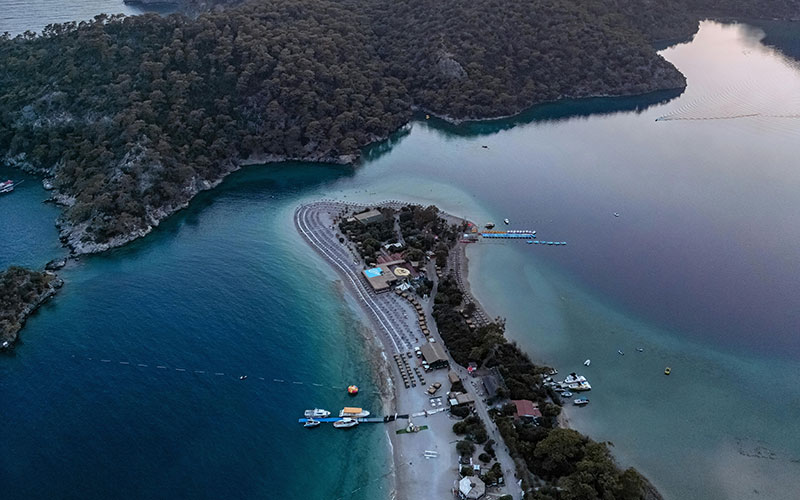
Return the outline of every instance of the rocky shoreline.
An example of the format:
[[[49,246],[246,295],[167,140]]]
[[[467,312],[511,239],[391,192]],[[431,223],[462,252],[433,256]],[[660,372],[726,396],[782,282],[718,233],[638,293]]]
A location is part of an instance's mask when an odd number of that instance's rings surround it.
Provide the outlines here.
[[[315,153],[302,156],[268,155],[259,155],[241,159],[231,159],[221,175],[214,180],[197,179],[190,185],[183,188],[184,198],[182,202],[171,205],[158,207],[146,207],[146,225],[103,241],[97,241],[88,230],[91,222],[74,223],[61,216],[56,222],[60,240],[64,246],[70,249],[72,255],[83,255],[100,253],[119,247],[146,236],[159,226],[162,221],[181,210],[187,208],[196,195],[202,192],[214,189],[229,175],[247,166],[297,161],[301,162],[340,165],[354,165],[361,160],[360,152],[355,154],[335,155]],[[454,125],[458,125],[469,122],[478,122],[500,120],[516,116],[528,109],[539,105],[559,102],[566,99],[577,99],[601,97],[609,97],[642,96],[661,91],[678,90],[685,87],[685,78],[682,87],[675,86],[675,81],[660,87],[656,86],[644,93],[595,94],[578,97],[563,96],[556,101],[538,102],[531,106],[511,114],[485,117],[458,118],[433,112],[422,108],[413,108],[418,112],[422,112],[440,119]],[[33,174],[45,176],[42,182],[44,189],[53,191],[48,201],[63,207],[69,207],[75,204],[75,198],[56,189],[52,179],[53,169],[38,169],[26,161],[24,157],[17,156],[3,158],[3,162],[14,167]],[[376,137],[370,142],[362,146],[362,149],[388,140],[390,136],[411,124],[410,120],[385,137]]]
[[[262,155],[240,160],[230,161],[230,167],[225,169],[222,175],[214,180],[198,180],[184,190],[185,200],[177,204],[159,207],[147,207],[146,219],[147,225],[102,242],[94,241],[88,231],[89,221],[75,224],[64,217],[60,217],[56,222],[60,240],[73,256],[100,253],[123,246],[133,241],[146,236],[159,226],[162,221],[181,210],[187,208],[196,195],[204,191],[212,190],[222,183],[227,176],[246,166],[294,161],[302,162],[347,165],[358,161],[358,155],[325,156],[311,155],[304,157],[293,157],[274,155]],[[75,203],[75,199],[55,189],[50,178],[46,177],[42,182],[44,189],[53,191],[48,201],[63,207],[69,207]],[[17,159],[13,162],[7,157],[6,162],[29,173],[48,174],[25,164]],[[380,142],[387,138],[380,138],[374,142]]]
[[[0,273],[0,345],[0,350],[11,349],[19,337],[19,333],[30,315],[57,293],[64,283],[57,275],[50,271],[40,272],[17,267],[12,267]]]

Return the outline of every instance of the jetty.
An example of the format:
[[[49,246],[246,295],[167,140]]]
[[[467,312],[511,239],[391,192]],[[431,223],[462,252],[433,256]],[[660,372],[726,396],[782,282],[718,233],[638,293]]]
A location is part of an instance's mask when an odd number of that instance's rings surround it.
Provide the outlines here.
[[[536,238],[536,230],[512,230],[510,231],[486,231],[479,233],[483,238],[504,239],[532,239]]]
[[[401,415],[395,414],[382,417],[366,417],[356,418],[354,419],[360,423],[386,423],[395,421],[397,419],[402,418],[406,419],[409,418],[409,414]],[[306,417],[297,419],[299,423],[305,423],[311,420],[326,423],[332,423],[343,419],[340,417],[313,418],[304,418]]]

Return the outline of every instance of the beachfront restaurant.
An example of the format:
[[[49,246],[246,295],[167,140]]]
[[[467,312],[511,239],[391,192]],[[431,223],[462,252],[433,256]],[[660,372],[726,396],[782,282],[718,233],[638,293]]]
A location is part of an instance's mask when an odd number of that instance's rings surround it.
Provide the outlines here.
[[[429,366],[435,369],[449,367],[449,360],[442,346],[438,343],[429,342],[422,345],[420,349],[422,356]]]
[[[361,272],[370,286],[377,293],[387,292],[397,280],[397,276],[389,270],[388,266],[384,265],[380,265],[380,266],[367,269]]]
[[[486,490],[485,484],[480,478],[473,476],[465,476],[458,482],[458,494],[460,499],[465,500],[476,500],[484,497]]]
[[[537,404],[529,400],[513,400],[511,401],[515,406],[515,419],[518,419],[530,421],[534,421],[543,416]]]
[[[468,394],[463,393],[459,392],[452,392],[448,394],[448,401],[451,406],[460,406],[465,405],[469,407],[473,407],[475,403],[475,399]]]
[[[354,219],[365,225],[372,223],[382,222],[384,218],[383,214],[379,210],[375,209],[372,209],[353,215],[353,219]]]

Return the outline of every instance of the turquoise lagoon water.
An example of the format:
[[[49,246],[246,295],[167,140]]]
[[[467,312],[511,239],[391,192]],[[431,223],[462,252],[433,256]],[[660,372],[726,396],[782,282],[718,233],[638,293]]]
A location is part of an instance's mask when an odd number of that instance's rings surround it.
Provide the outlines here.
[[[508,334],[536,358],[567,372],[581,367],[594,386],[589,407],[567,413],[575,426],[613,444],[619,461],[642,469],[668,498],[796,498],[800,489],[800,435],[793,420],[800,397],[794,378],[800,369],[798,236],[800,75],[796,63],[759,43],[764,33],[743,25],[703,24],[696,39],[663,52],[689,79],[684,95],[579,102],[540,107],[512,120],[450,126],[434,120],[418,120],[388,142],[366,150],[364,163],[354,168],[301,165],[253,167],[236,174],[140,242],[102,256],[87,258],[62,274],[68,282],[62,294],[28,322],[20,349],[0,364],[0,400],[15,413],[15,427],[0,458],[0,480],[12,486],[12,498],[51,497],[78,487],[91,496],[227,496],[314,498],[322,497],[375,498],[386,496],[387,447],[383,430],[362,428],[350,433],[302,432],[288,416],[314,403],[336,407],[346,402],[337,389],[269,383],[272,378],[337,385],[355,380],[373,386],[351,307],[345,307],[331,271],[298,238],[291,224],[292,209],[303,201],[324,197],[364,201],[398,198],[430,203],[480,222],[510,217],[513,227],[537,229],[541,238],[569,242],[558,248],[508,243],[481,243],[470,248],[475,292],[491,311],[508,319]],[[35,216],[29,229],[43,245],[51,245],[54,233]],[[152,369],[152,364],[226,373],[224,377]],[[3,247],[5,263],[30,258],[22,245]],[[119,365],[119,360],[151,366]]]

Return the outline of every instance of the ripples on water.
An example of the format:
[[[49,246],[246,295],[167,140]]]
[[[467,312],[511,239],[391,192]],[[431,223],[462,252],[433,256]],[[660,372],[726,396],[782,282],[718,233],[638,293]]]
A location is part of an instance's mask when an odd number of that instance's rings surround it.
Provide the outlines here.
[[[777,50],[760,44],[765,35],[761,29],[739,26],[708,25],[696,35],[695,40],[705,48],[697,51],[697,45],[682,44],[665,50],[664,57],[679,56],[684,50],[693,50],[693,65],[707,64],[705,75],[690,83],[680,106],[661,116],[657,120],[712,120],[752,118],[770,128],[769,121],[758,118],[784,118],[793,120],[800,118],[800,81],[797,77],[800,67],[800,63],[781,55]],[[771,123],[780,127],[797,129],[800,124],[796,122]],[[747,66],[752,76],[743,80],[739,70]],[[742,38],[740,29],[747,31],[751,36]],[[720,87],[719,80],[729,80],[729,84]],[[713,74],[708,86],[704,83]],[[736,46],[735,50],[723,49]]]

